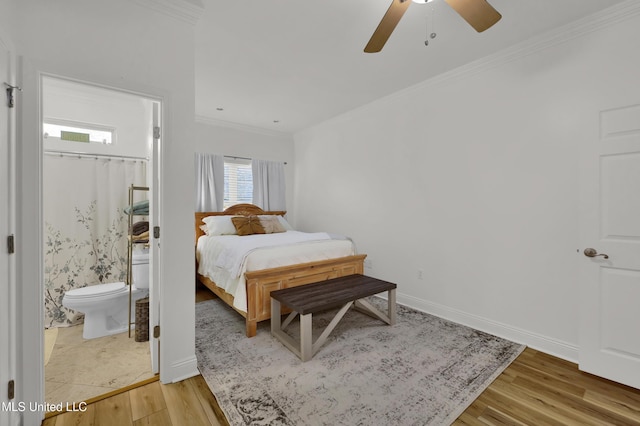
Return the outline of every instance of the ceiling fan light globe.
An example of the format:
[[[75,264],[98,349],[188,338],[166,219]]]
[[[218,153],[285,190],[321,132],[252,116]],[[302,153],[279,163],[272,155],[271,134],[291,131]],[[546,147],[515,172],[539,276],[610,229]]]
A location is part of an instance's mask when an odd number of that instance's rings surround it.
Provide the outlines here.
[[[434,1],[432,0],[411,0],[415,3],[419,4],[423,4],[428,3]]]

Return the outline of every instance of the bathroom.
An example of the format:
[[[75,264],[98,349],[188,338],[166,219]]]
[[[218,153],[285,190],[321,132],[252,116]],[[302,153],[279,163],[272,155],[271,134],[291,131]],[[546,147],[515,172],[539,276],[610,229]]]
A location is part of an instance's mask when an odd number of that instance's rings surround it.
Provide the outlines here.
[[[47,403],[69,403],[91,400],[141,381],[153,379],[152,348],[148,338],[149,252],[149,196],[154,117],[157,111],[156,102],[140,95],[45,75],[43,79],[42,99],[44,278],[45,399]],[[131,203],[134,207],[131,217],[128,213]]]

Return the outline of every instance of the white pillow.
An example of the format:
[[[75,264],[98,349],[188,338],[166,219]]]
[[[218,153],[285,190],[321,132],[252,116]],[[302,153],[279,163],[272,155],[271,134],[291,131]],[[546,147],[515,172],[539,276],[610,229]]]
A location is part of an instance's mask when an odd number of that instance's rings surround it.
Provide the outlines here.
[[[280,223],[287,231],[291,230],[295,230],[294,229],[286,220],[283,216],[277,215],[279,216],[277,216]]]
[[[259,219],[266,234],[275,233],[286,232],[286,230],[281,224],[277,217],[274,215],[259,215]]]
[[[200,227],[202,228],[206,235],[210,236],[223,235],[237,235],[236,229],[231,219],[231,218],[235,216],[229,215],[224,215],[222,216],[209,216],[202,219],[205,225]]]
[[[275,216],[278,220],[280,224],[287,231],[294,230],[294,229],[286,220],[283,216],[277,215],[258,215],[259,219],[268,218],[272,218]]]

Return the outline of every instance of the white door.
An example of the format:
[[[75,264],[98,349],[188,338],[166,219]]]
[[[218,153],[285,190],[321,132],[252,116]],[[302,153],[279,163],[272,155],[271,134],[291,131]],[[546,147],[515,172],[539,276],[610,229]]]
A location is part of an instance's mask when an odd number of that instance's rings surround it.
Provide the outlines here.
[[[600,133],[597,141],[584,147],[581,178],[581,247],[579,251],[581,266],[580,290],[582,295],[579,360],[580,369],[640,389],[640,105],[634,105],[600,112]]]
[[[160,238],[153,237],[150,249],[150,261],[149,318],[149,322],[150,331],[149,336],[152,370],[154,374],[159,373],[159,348],[160,342],[159,338],[154,337],[153,331],[155,326],[159,326],[159,298],[160,276],[159,270],[160,260]],[[153,230],[160,225],[159,197],[160,189],[160,165],[161,107],[159,103],[153,102],[153,139],[151,168],[150,201],[150,224]]]
[[[8,238],[12,231],[12,210],[14,206],[13,192],[11,188],[13,183],[13,171],[15,167],[10,141],[12,140],[13,116],[8,104],[8,98],[7,85],[11,86],[9,54],[0,40],[0,84],[1,88],[0,105],[0,267],[0,425],[16,424],[18,407],[11,409],[8,388],[9,381],[15,379],[15,331],[16,324],[14,319],[15,283],[12,255],[7,244]]]

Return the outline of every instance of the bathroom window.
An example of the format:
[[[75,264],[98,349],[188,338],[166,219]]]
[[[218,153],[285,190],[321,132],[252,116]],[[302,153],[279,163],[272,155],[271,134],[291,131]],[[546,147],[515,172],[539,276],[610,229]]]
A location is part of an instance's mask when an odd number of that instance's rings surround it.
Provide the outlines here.
[[[43,123],[43,134],[45,142],[48,140],[58,140],[85,143],[96,143],[108,145],[115,142],[115,129],[104,126],[92,124],[53,119],[45,119]]]

